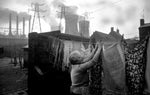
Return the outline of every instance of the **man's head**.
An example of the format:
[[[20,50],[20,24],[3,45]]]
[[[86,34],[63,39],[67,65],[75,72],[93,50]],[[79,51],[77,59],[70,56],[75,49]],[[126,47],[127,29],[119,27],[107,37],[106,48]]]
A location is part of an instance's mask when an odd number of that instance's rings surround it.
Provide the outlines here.
[[[69,59],[70,63],[73,65],[81,64],[83,59],[83,58],[80,52],[76,50],[72,52],[71,53]]]

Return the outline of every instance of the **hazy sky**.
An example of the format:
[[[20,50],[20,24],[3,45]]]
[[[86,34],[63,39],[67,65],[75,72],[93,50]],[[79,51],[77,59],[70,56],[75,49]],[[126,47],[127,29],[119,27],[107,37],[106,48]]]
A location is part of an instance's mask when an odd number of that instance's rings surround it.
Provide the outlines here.
[[[31,7],[31,3],[35,3],[36,2],[44,4],[44,6],[41,6],[41,10],[46,10],[46,12],[42,13],[41,14],[42,20],[41,18],[42,29],[43,31],[47,31],[51,30],[49,25],[59,25],[58,11],[60,11],[60,9],[59,5],[67,5],[72,6],[70,5],[77,6],[78,8],[78,14],[83,14],[84,12],[88,12],[88,15],[90,23],[90,34],[91,34],[96,30],[101,32],[108,33],[110,32],[110,27],[114,27],[114,29],[119,29],[121,34],[124,34],[126,38],[135,37],[133,36],[138,36],[138,29],[140,22],[139,23],[140,18],[144,17],[145,21],[149,23],[150,21],[150,0],[0,0],[0,26],[8,25],[8,16],[10,12],[14,15],[13,20],[14,22],[15,23],[15,15],[19,13],[20,18],[20,22],[22,17],[26,17],[26,21],[30,15],[27,14],[33,15],[33,12],[27,10],[32,8]],[[35,29],[34,31],[39,31],[38,24],[38,22],[36,22]],[[26,29],[27,27],[28,29],[27,22],[26,23]],[[14,23],[14,28],[15,26],[16,25]]]

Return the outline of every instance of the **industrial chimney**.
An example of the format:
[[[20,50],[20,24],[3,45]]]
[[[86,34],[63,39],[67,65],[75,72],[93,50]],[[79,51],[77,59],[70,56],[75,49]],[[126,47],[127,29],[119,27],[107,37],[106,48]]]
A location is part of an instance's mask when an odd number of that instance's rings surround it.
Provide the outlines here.
[[[29,18],[29,28],[28,32],[30,33],[31,27],[31,15]]]
[[[78,24],[77,26],[79,16],[73,12],[76,10],[69,7],[65,7],[65,11],[64,15],[65,21],[65,33],[68,34],[79,36],[80,35],[78,31]]]
[[[81,20],[80,22],[79,20],[79,32],[81,35],[81,36],[85,37],[89,37],[89,21],[85,20]]]
[[[12,32],[11,28],[12,30],[11,21],[11,12],[9,15],[9,34],[7,35],[12,36]]]
[[[23,16],[23,37],[25,37],[25,18]]]
[[[19,35],[18,30],[18,23],[19,25],[18,20],[18,14],[16,17],[16,35],[18,36]]]

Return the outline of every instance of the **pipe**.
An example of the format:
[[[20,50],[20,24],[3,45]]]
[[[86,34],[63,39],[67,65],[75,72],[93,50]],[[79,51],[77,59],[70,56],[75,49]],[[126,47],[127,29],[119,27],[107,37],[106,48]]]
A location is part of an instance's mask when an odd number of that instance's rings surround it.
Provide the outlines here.
[[[29,34],[31,31],[30,32],[31,27],[31,15],[29,18]]]

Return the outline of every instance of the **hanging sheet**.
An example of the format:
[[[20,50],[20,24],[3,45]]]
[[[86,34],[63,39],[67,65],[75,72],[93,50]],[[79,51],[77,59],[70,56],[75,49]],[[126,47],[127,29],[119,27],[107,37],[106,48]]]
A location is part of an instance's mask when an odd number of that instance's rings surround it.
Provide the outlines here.
[[[147,85],[146,90],[149,94],[150,92],[150,37],[147,45],[147,56],[146,69],[146,77],[145,75],[146,79],[146,83]]]
[[[130,48],[126,45],[124,45],[125,47],[125,58],[126,70],[125,68],[126,72],[126,83],[128,90],[128,95],[143,95],[144,88],[145,84],[145,77],[146,61],[146,50],[148,38],[146,38],[146,39],[136,44],[134,48],[130,49],[132,48]]]
[[[102,82],[101,78],[102,74],[102,65],[101,67],[102,63],[102,59],[101,55],[102,55],[101,53],[98,61],[99,62],[95,64],[97,65],[95,65],[90,69],[89,74],[90,72],[89,77],[89,81],[90,79],[89,86],[89,91],[90,95],[101,95],[102,93]]]

